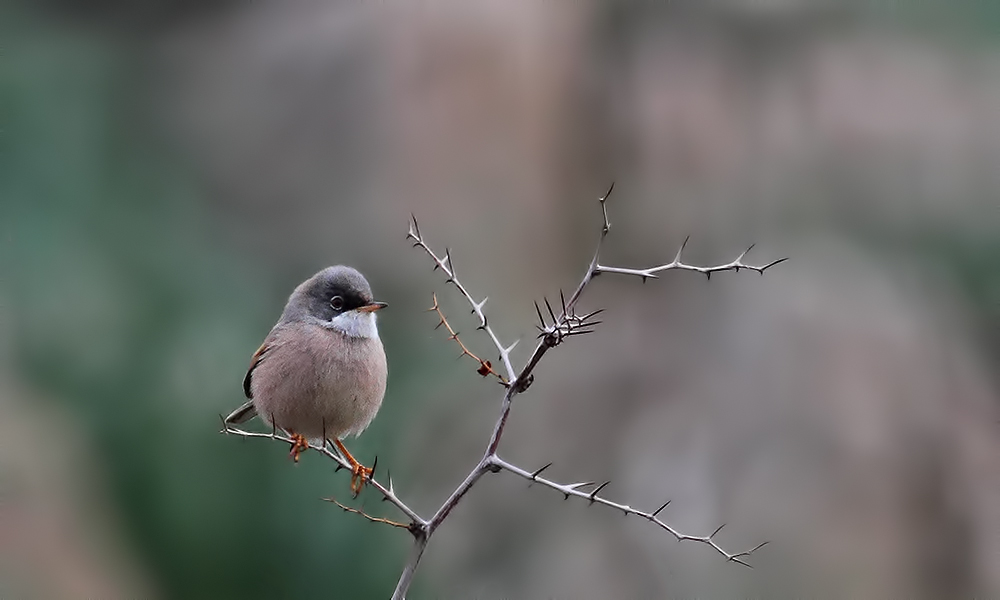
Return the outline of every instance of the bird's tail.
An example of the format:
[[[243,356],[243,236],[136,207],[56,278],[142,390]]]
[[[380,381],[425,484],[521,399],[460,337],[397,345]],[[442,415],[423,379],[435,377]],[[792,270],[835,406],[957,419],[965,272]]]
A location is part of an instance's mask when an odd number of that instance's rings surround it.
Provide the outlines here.
[[[228,424],[240,424],[254,417],[257,413],[252,400],[246,402],[227,416],[224,421]]]

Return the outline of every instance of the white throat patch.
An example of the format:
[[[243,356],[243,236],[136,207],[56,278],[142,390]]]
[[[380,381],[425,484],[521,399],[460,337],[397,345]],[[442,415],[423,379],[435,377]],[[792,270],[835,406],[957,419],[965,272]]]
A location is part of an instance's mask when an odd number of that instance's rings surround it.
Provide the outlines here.
[[[365,313],[352,310],[343,313],[335,317],[329,322],[328,326],[350,337],[361,338],[378,338],[378,333],[376,323],[376,315],[372,312]]]

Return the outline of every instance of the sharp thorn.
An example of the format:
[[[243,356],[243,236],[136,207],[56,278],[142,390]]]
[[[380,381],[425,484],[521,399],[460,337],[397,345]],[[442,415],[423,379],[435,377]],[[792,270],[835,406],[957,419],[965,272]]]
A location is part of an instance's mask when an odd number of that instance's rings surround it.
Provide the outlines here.
[[[511,345],[504,350],[504,353],[509,355],[510,352],[516,347],[520,340],[520,338],[516,339]],[[501,358],[502,360],[502,355]]]
[[[557,320],[556,317],[547,298],[543,298],[544,301],[551,318],[554,324]]]
[[[596,482],[590,481],[585,482],[580,482],[566,486],[575,491],[581,487],[586,487],[594,484]]]
[[[374,458],[373,463],[369,476],[370,479],[374,479],[377,466],[378,457],[377,454]]]
[[[718,528],[707,538],[711,540],[713,538],[724,528],[726,524],[724,523],[718,527]]]
[[[344,468],[344,466],[339,463],[338,462],[336,469],[335,468],[335,473]]]
[[[760,268],[761,275],[763,271],[768,269],[776,265],[784,262],[790,259],[787,257],[785,257],[774,261]]]
[[[669,505],[672,501],[668,500],[655,511],[651,514],[654,518]]]
[[[591,504],[595,501],[598,493],[608,485],[610,484],[610,481],[606,481],[592,491],[589,496]]]
[[[609,188],[602,198],[600,198],[600,202],[603,204],[608,198],[613,190],[615,183],[616,182],[612,182]]]
[[[539,307],[537,301],[533,301],[536,312],[542,327],[545,327],[545,322]]]
[[[707,270],[709,271],[705,271],[706,278],[709,280],[710,280],[712,272],[711,270]]]
[[[769,540],[761,543],[749,551],[748,551],[744,554],[749,555],[755,552],[770,543],[770,541]]]
[[[560,289],[560,299],[562,307],[562,313],[564,317],[568,315],[568,313],[565,298],[562,289]]]
[[[541,467],[535,471],[531,474],[531,479],[534,480],[538,477],[537,476],[553,465],[553,463],[551,462]]]
[[[689,235],[685,237],[685,238],[677,252],[674,261],[676,263],[680,263],[681,257],[684,250],[691,236]]]

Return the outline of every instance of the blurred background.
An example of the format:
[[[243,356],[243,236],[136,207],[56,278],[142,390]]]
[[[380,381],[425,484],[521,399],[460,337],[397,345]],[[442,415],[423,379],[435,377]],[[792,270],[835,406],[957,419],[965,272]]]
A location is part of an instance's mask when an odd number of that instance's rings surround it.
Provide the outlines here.
[[[518,399],[500,455],[531,470],[553,460],[549,473],[559,481],[612,480],[607,496],[650,510],[672,498],[664,517],[685,532],[704,534],[727,522],[719,541],[735,551],[771,540],[746,569],[635,519],[573,501],[504,473],[483,479],[433,539],[412,592],[413,598],[902,597],[1000,596],[1000,4],[982,1],[824,2],[804,0],[459,2],[13,0],[0,6],[0,596],[31,598],[389,597],[411,542],[407,534],[346,514],[320,498],[349,500],[348,476],[314,454],[293,465],[282,445],[219,435],[219,415],[239,405],[247,363],[296,284],[330,263],[356,265],[391,308],[379,316],[391,370],[380,417],[351,447],[368,464],[376,454],[404,499],[428,516],[477,461],[496,417],[501,389],[478,376],[426,312],[433,290],[472,350],[493,354],[460,300],[404,238],[411,211],[434,248],[450,247],[466,286],[481,298],[502,341],[523,340],[513,359],[522,364],[532,347],[535,300],[575,285],[588,262],[601,222],[597,199],[614,180],[606,264],[637,267],[668,262],[687,234],[689,260],[704,264],[729,260],[754,241],[753,261],[792,258],[765,275],[667,273],[658,282],[603,276],[590,287],[580,309],[607,308],[603,326],[546,356],[530,391]],[[353,503],[377,515],[399,517],[369,491]]]

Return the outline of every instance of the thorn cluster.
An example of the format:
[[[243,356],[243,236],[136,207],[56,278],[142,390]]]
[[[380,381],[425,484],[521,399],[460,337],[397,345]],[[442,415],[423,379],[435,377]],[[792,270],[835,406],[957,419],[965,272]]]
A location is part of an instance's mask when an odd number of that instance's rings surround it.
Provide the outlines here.
[[[539,322],[535,328],[540,332],[537,337],[543,340],[543,343],[550,347],[557,346],[567,338],[572,336],[588,334],[594,332],[593,327],[602,323],[602,321],[592,321],[593,317],[603,312],[605,309],[599,309],[582,316],[576,314],[575,307],[567,305],[564,293],[560,290],[561,313],[557,317],[547,298],[543,298],[549,319],[548,323],[537,302],[533,302]]]

